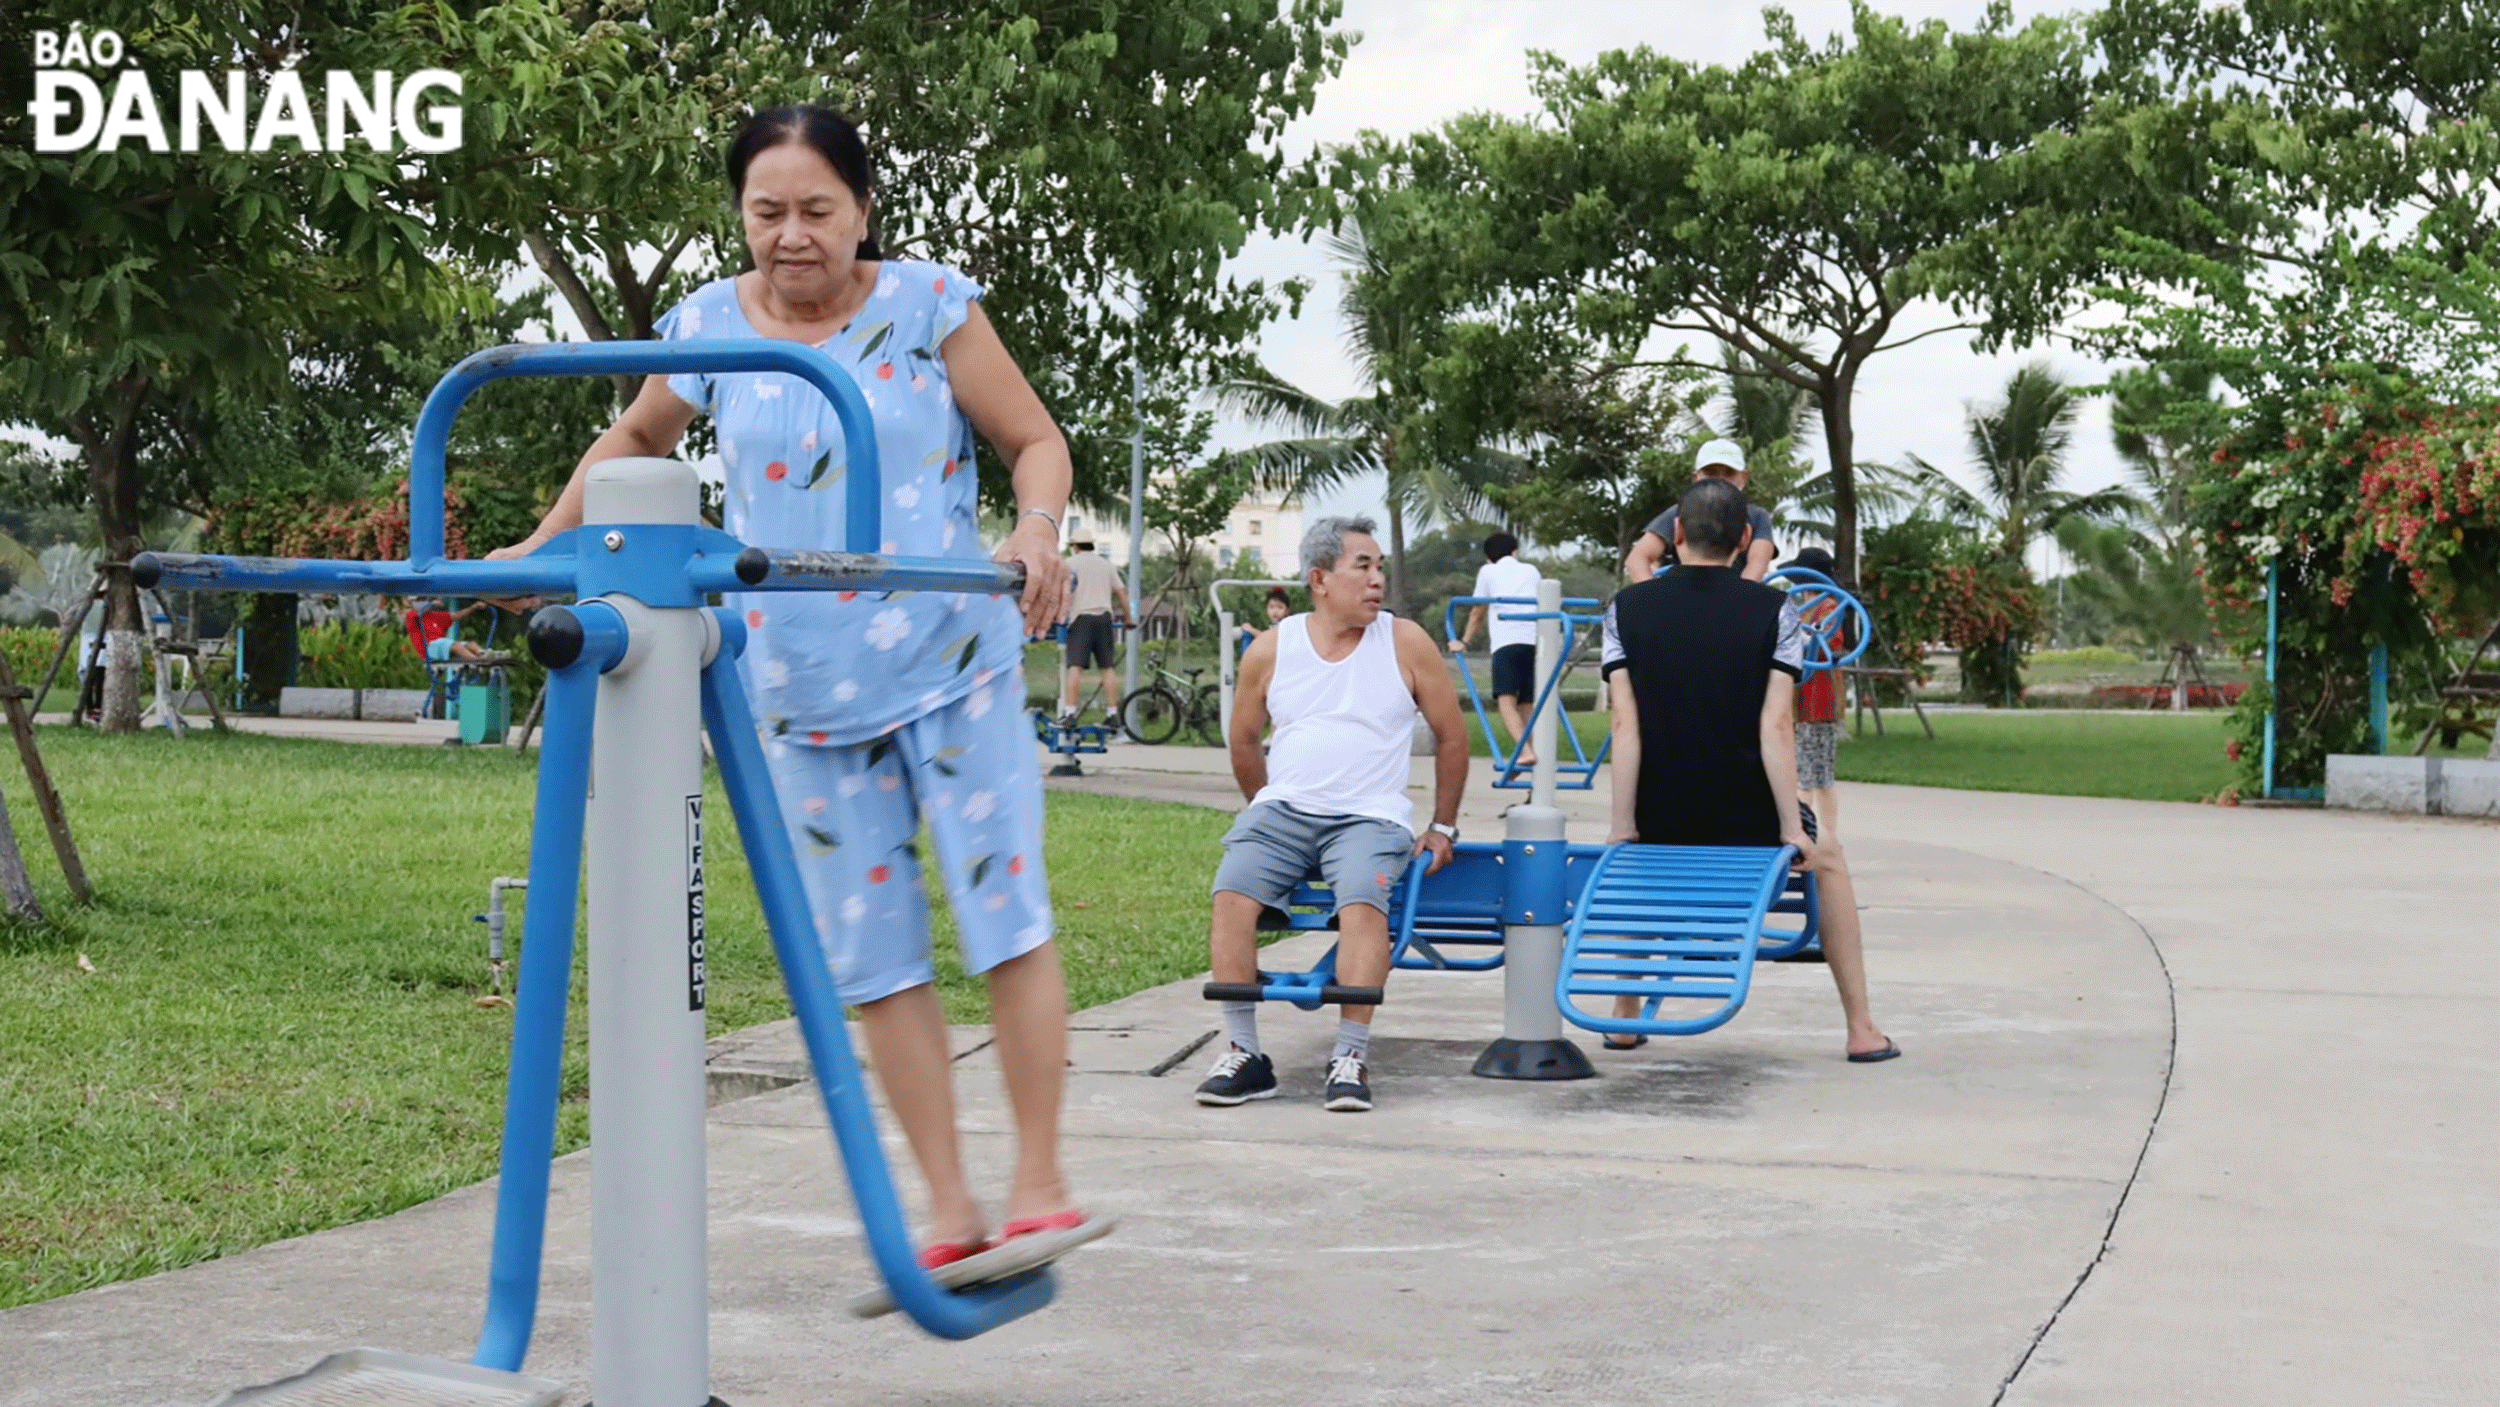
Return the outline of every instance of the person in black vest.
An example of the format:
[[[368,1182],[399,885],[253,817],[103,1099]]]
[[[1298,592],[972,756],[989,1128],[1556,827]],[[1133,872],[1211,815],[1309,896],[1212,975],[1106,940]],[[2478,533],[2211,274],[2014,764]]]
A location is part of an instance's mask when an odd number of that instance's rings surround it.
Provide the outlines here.
[[[1900,1052],[1869,1016],[1857,904],[1838,838],[1817,840],[1813,812],[1798,801],[1793,744],[1794,692],[1802,668],[1804,628],[1786,593],[1742,578],[1739,569],[1752,536],[1744,493],[1723,479],[1702,479],[1686,489],[1673,526],[1676,569],[1618,592],[1605,611],[1602,663],[1613,711],[1611,841],[1695,845],[1795,846],[1799,865],[1815,873],[1821,904],[1821,944],[1840,996],[1847,1026],[1846,1059],[1859,1064],[1891,1059]],[[1616,1015],[1636,1016],[1638,1001],[1618,998]],[[1639,1045],[1608,1039],[1612,1049]]]

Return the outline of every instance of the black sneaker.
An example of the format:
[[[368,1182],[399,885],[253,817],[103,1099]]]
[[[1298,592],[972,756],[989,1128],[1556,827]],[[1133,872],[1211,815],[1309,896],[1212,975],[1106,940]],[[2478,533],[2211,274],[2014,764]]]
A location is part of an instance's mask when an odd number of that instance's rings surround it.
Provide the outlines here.
[[[1272,1098],[1278,1090],[1271,1058],[1264,1054],[1253,1055],[1230,1046],[1216,1061],[1208,1077],[1196,1088],[1196,1101],[1203,1105],[1226,1107],[1238,1105],[1250,1100]]]
[[[1334,1057],[1330,1064],[1323,1108],[1332,1112],[1360,1112],[1372,1110],[1373,1105],[1367,1078],[1367,1065],[1361,1056],[1342,1054]]]

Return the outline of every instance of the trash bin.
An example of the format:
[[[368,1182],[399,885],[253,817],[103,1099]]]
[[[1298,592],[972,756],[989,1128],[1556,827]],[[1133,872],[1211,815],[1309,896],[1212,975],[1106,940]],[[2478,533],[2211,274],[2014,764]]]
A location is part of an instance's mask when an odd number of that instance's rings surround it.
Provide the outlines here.
[[[456,708],[460,740],[463,744],[500,743],[505,741],[508,728],[509,690],[502,671],[496,670],[465,678],[458,685]]]

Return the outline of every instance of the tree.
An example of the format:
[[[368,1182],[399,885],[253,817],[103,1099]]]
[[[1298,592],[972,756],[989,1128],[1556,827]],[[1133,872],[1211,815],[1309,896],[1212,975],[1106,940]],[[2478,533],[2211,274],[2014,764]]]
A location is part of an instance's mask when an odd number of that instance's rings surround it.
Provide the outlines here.
[[[439,154],[346,142],[339,151],[307,150],[291,136],[269,151],[153,151],[136,138],[95,153],[33,151],[26,68],[0,71],[0,375],[0,419],[21,421],[75,443],[108,563],[125,563],[143,547],[152,457],[196,431],[212,405],[286,401],[294,392],[289,342],[315,328],[336,332],[429,306],[431,252],[455,231],[466,194],[492,190],[494,172],[473,169],[451,182]],[[257,0],[178,17],[148,0],[40,1],[0,14],[0,48],[24,54],[34,29],[115,29],[152,74],[194,69],[240,72],[255,93],[282,73],[450,68],[473,76],[465,98],[483,111],[563,137],[564,99],[545,93],[529,61],[537,52],[570,45],[570,83],[597,88],[620,45],[564,32],[543,0],[461,11],[360,0],[278,4]],[[137,726],[139,605],[125,566],[110,569],[106,624],[110,657],[102,721],[109,730]]]
[[[753,109],[789,102],[831,103],[862,124],[876,169],[874,230],[888,256],[950,261],[981,282],[1002,338],[1070,430],[1080,500],[1101,501],[1124,491],[1128,459],[1115,434],[1088,434],[1125,421],[1132,363],[1163,379],[1204,380],[1302,290],[1222,277],[1221,265],[1254,231],[1299,231],[1323,199],[1313,172],[1284,162],[1276,137],[1342,63],[1349,39],[1333,29],[1340,0],[1243,7],[1220,0],[1112,0],[1080,6],[1040,0],[790,0],[731,7],[718,0],[563,0],[586,30],[615,25],[632,38],[634,81],[619,93],[580,93],[589,125],[620,130],[655,119],[652,94],[683,94],[663,145],[595,140],[577,157],[514,125],[482,162],[526,163],[534,179],[494,185],[471,216],[488,227],[514,230],[593,339],[650,337],[656,317],[693,281],[746,266],[719,161],[731,134]],[[1011,492],[1002,473],[981,479],[995,502]]]
[[[1693,474],[1692,451],[1680,430],[1689,408],[1683,389],[1700,375],[1687,369],[1572,369],[1530,388],[1520,402],[1511,430],[1525,446],[1521,471],[1486,486],[1487,495],[1517,529],[1533,541],[1556,546],[1580,544],[1602,548],[1619,561],[1650,520],[1673,504]]]
[[[1176,569],[1155,592],[1157,600],[1175,595],[1194,605],[1195,591],[1207,579],[1196,577],[1191,569],[1207,557],[1201,548],[1203,541],[1221,531],[1253,483],[1254,475],[1248,463],[1228,454],[1219,454],[1151,481],[1144,512],[1146,526],[1164,534]],[[1213,417],[1194,416],[1196,448],[1202,448]],[[1183,639],[1191,611],[1179,612]],[[1140,607],[1141,618],[1149,607]]]
[[[2010,560],[1969,524],[1919,512],[1871,531],[1859,581],[1878,639],[1888,641],[1903,664],[1919,678],[1925,676],[1924,646],[1938,643],[1960,650],[1963,698],[1993,706],[2012,705],[2021,699],[2020,659],[2045,615],[2040,592],[2019,560]]]
[[[2188,546],[2160,543],[2123,526],[2069,517],[2054,530],[2059,543],[2084,569],[2067,577],[2066,587],[2101,612],[2137,644],[2166,652],[2173,681],[2172,709],[2181,712],[2190,706],[2189,678],[2199,654],[2213,642],[2215,631],[2195,553]]]
[[[1121,362],[1207,363],[1232,351],[1294,291],[1218,279],[1217,266],[1254,228],[1290,229],[1317,195],[1314,178],[1285,168],[1274,138],[1344,55],[1334,0],[1297,0],[1285,10],[1132,1],[1074,8],[1039,0],[959,0],[940,11],[898,0],[773,0],[760,8],[703,0],[523,0],[493,6],[402,6],[395,0],[253,0],[188,16],[153,0],[39,1],[0,12],[0,50],[27,53],[34,29],[114,28],[152,72],[236,70],[256,93],[280,72],[451,70],[464,76],[465,141],[448,153],[374,149],[163,152],[35,153],[28,138],[28,69],[0,66],[0,421],[20,419],[79,444],[111,561],[136,553],[152,448],[225,418],[214,407],[291,396],[289,342],[387,321],[432,297],[434,259],[492,271],[528,251],[594,335],[648,335],[654,311],[698,268],[735,263],[716,160],[730,122],[759,102],[833,98],[865,113],[886,165],[882,231],[895,251],[954,258],[985,282],[1011,347],[1079,427],[1125,399]],[[135,726],[136,602],[124,572],[114,574],[108,727]],[[1089,490],[1108,478],[1103,457],[1079,454]]]
[[[2103,62],[2072,22],[2043,18],[2017,29],[2001,2],[1970,33],[1892,19],[1857,4],[1850,34],[1816,50],[1781,12],[1768,12],[1769,49],[1735,69],[1686,63],[1643,49],[1606,54],[1582,69],[1539,55],[1533,80],[1545,112],[1537,121],[1472,115],[1396,150],[1374,147],[1366,169],[1424,192],[1434,213],[1414,247],[1395,254],[1458,306],[1507,322],[1573,322],[1605,340],[1622,361],[1711,366],[1684,349],[1644,350],[1700,335],[1813,397],[1820,411],[1839,566],[1854,568],[1858,528],[1853,395],[1862,368],[1876,355],[1941,331],[1971,331],[1986,345],[2025,341],[2053,327],[2112,267],[2102,251],[2120,229],[2187,232],[2192,210],[2235,207],[2178,137],[2183,128],[2142,68]],[[1916,301],[1933,298],[1961,315],[1945,328],[1905,333],[1902,319]]]
[[[2490,253],[2500,226],[2500,172],[2490,158],[2500,124],[2500,73],[2488,60],[2500,38],[2500,16],[2460,0],[2396,7],[2299,0],[2217,9],[2175,0],[2120,0],[2094,22],[2115,62],[2159,54],[2179,104],[2204,108],[2211,161],[2238,165],[2269,216],[2223,247],[2199,252],[2153,237],[2131,241],[2126,257],[2139,272],[2199,281],[2204,296],[2184,302],[2129,297],[2130,316],[2103,338],[2109,350],[2211,371],[2237,401],[2228,437],[2196,471],[2186,505],[2209,591],[2221,608],[2275,621],[2273,683],[2249,690],[2234,717],[2246,779],[2296,788],[2322,784],[2326,755],[2367,748],[2372,653],[2383,649],[2394,697],[2423,706],[2448,669],[2444,638],[2491,588],[2493,526],[2477,481],[2489,473],[2487,410],[2500,395],[2491,369],[2500,354],[2500,277]],[[2270,643],[2252,623],[2230,633],[2246,649]]]
[[[2176,549],[2189,542],[2184,532],[2188,515],[2187,494],[2199,464],[2207,462],[2230,431],[2231,412],[2215,395],[2211,369],[2169,363],[2121,370],[2110,381],[2112,442],[2136,479],[2148,508],[2147,527],[2167,548]]]
[[[2074,420],[2081,407],[2077,394],[2042,362],[2021,367],[2009,380],[2001,403],[1967,410],[1966,427],[1972,466],[1979,476],[1979,491],[1975,495],[1915,455],[1909,461],[1946,511],[1986,527],[1999,552],[2020,564],[2034,536],[2055,532],[2061,522],[2076,516],[2106,518],[2126,513],[2140,505],[2132,495],[2115,488],[2079,494],[2058,488],[2072,444]]]
[[[2200,160],[2238,171],[2239,213],[2208,215],[2208,226],[2229,234],[2193,249],[2148,230],[2128,237],[2120,264],[2139,276],[2187,282],[2202,295],[2191,300],[2151,299],[2138,290],[2111,289],[2133,314],[2096,338],[2103,349],[2211,373],[2259,420],[2306,424],[2322,398],[2424,406],[2474,404],[2489,398],[2500,353],[2500,273],[2492,268],[2492,238],[2500,229],[2500,168],[2489,156],[2500,133],[2500,73],[2488,61],[2500,39],[2500,16],[2460,0],[2397,7],[2294,0],[2214,8],[2185,0],[2119,0],[2091,22],[2113,64],[2158,63],[2175,107],[2201,114]]]
[[[1368,391],[1331,404],[1260,365],[1218,387],[1218,404],[1288,436],[1241,451],[1265,483],[1291,497],[1304,497],[1372,473],[1383,475],[1390,535],[1388,601],[1391,611],[1402,610],[1406,532],[1410,521],[1420,528],[1486,513],[1490,486],[1514,457],[1473,445],[1450,457],[1437,453],[1430,437],[1413,423],[1431,417],[1432,400],[1410,383],[1404,391],[1391,383],[1392,369],[1415,365],[1432,333],[1429,316],[1398,298],[1387,270],[1357,225],[1328,237],[1331,250],[1348,270],[1341,302],[1349,352]]]

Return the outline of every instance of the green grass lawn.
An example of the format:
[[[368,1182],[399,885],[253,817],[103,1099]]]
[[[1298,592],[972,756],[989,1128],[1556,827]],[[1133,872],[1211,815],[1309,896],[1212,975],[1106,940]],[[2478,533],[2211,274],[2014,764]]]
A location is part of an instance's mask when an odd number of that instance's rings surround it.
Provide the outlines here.
[[[0,974],[13,998],[0,1008],[0,1307],[38,1300],[397,1210],[490,1175],[497,1150],[510,1012],[475,1005],[486,986],[484,910],[491,877],[524,874],[533,769],[505,752],[365,746],[199,733],[187,740],[46,728],[41,737],[98,896],[92,908],[71,906],[16,767],[0,783],[50,922],[0,925]],[[1054,792],[1047,853],[1073,1004],[1082,1008],[1204,969],[1205,884],[1227,816],[1196,808]],[[715,1034],[788,1012],[732,825],[713,827],[709,1024]],[[586,1138],[585,1018],[577,985],[558,1140],[569,1151]],[[982,984],[956,971],[942,931],[940,985],[952,1021],[985,1020]],[[714,779],[712,814],[729,816]]]
[[[2189,801],[2210,797],[2233,783],[2237,770],[2223,755],[2225,719],[2218,711],[2179,716],[2143,712],[1929,711],[1939,736],[1928,740],[1910,710],[1887,711],[1888,737],[1872,732],[1844,740],[1837,767],[1842,780],[1990,790]],[[1570,716],[1590,757],[1604,741],[1609,716],[1589,713]],[[1470,719],[1470,748],[1475,756],[1487,755],[1481,732]]]
[[[2221,713],[2063,713],[2022,711],[1930,711],[1938,737],[1929,740],[1907,709],[1887,712],[1888,735],[1879,737],[1872,731],[1844,739],[1837,756],[1840,780],[1988,790],[2184,801],[2208,798],[2234,783],[2238,769],[2224,756],[2225,718]]]

